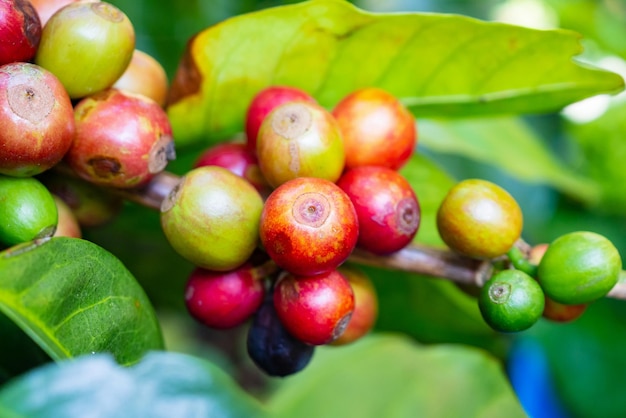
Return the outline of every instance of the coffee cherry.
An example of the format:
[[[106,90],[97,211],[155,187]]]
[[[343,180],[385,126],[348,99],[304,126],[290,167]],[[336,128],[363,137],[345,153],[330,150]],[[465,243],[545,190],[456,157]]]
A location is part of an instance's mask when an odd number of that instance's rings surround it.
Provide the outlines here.
[[[119,196],[111,193],[107,190],[85,181],[78,178],[61,175],[55,172],[48,171],[39,177],[45,186],[55,195],[60,197],[70,208],[73,214],[81,227],[94,227],[103,225],[109,222],[113,219],[121,212],[123,205],[123,199]]]
[[[520,207],[513,197],[503,189],[491,182],[478,179],[469,179],[457,183],[448,193],[442,202],[437,213],[437,225],[441,238],[453,251],[472,257],[484,259],[494,258],[506,254],[520,237],[523,225],[523,217]]]
[[[522,271],[516,270],[504,270],[496,274],[486,282],[480,293],[478,301],[481,313],[485,321],[494,329],[501,332],[518,332],[529,328],[538,321],[542,314],[544,307],[544,294],[537,281]]]
[[[76,133],[73,143],[65,159],[74,171],[82,178],[95,184],[120,188],[138,187],[145,184],[165,168],[170,160],[175,158],[174,145],[170,123],[166,113],[157,103],[147,97],[113,89],[109,89],[82,99],[75,107]]]
[[[311,275],[333,270],[347,259],[356,244],[358,236],[358,219],[348,196],[332,182],[316,178],[298,178],[285,183],[273,191],[267,199],[261,216],[260,227],[260,239],[269,256],[281,267],[293,273],[301,275]]]
[[[161,207],[161,223],[164,234],[175,251],[195,265],[209,270],[226,271],[239,267],[251,256],[257,245],[259,233],[259,221],[263,207],[263,201],[257,190],[244,179],[221,167],[213,166],[206,166],[194,169],[187,173],[164,200]]]
[[[417,138],[414,116],[402,105],[398,99],[386,91],[376,88],[366,88],[355,91],[344,98],[335,106],[332,112],[340,127],[344,139],[346,158],[346,167],[351,168],[370,165],[382,166],[397,170],[405,164],[415,149]]]
[[[94,2],[100,0],[30,0],[33,6],[36,10],[38,15],[41,22],[42,28],[46,24],[50,17],[57,11],[63,7],[71,3],[78,1],[90,1]]]
[[[321,178],[334,182],[340,177],[344,167],[345,158],[343,142],[337,123],[330,113],[319,105],[308,102],[301,101],[283,104],[274,109],[263,121],[257,139],[257,154],[261,171],[269,184],[273,187],[277,187],[287,181],[299,177],[314,177]]]
[[[554,322],[570,322],[580,317],[587,308],[588,304],[582,304],[568,305],[557,302],[553,300],[548,296],[545,296],[545,304],[543,313],[543,317]],[[549,244],[545,243],[534,245],[530,250],[528,257],[529,262],[535,265],[538,265],[543,257],[548,248]]]
[[[116,7],[106,2],[81,2],[70,3],[56,12],[49,20],[43,30],[39,47],[35,56],[35,63],[47,69],[56,75],[65,87],[70,97],[76,99],[107,89],[123,74],[130,62],[135,48],[135,33],[132,24],[126,15]]]
[[[373,327],[376,321],[378,313],[378,300],[376,291],[371,281],[363,271],[353,266],[343,265],[337,269],[343,275],[347,278],[352,288],[354,295],[355,305],[353,313],[345,330],[340,337],[332,342],[332,345],[343,345],[351,343],[365,336]]]
[[[24,62],[29,61],[34,57],[41,38],[42,28],[42,24],[35,9],[28,0],[0,0],[0,65],[16,62]]]
[[[606,295],[618,281],[622,266],[620,254],[611,241],[599,234],[585,231],[577,231],[560,236],[551,243],[545,253],[538,267],[538,279],[546,295],[557,302],[570,305],[590,303]]]
[[[343,275],[336,270],[313,276],[298,276],[288,273],[280,277],[276,283],[273,295],[275,308],[278,316],[285,327],[293,336],[308,344],[315,345],[327,344],[339,338],[347,327],[354,309],[354,294],[349,282]]]
[[[269,194],[270,188],[260,171],[256,154],[252,151],[243,142],[224,142],[210,147],[203,152],[195,163],[193,168],[212,165],[223,167],[244,178],[248,181],[263,195]]]
[[[268,375],[284,377],[298,372],[308,365],[314,353],[315,347],[301,341],[289,334],[277,316],[274,307],[271,296],[262,305],[256,314],[247,335],[247,350],[248,354],[255,364]]]
[[[0,175],[0,241],[10,246],[40,238],[50,237],[54,234],[58,219],[58,215],[55,202],[49,191],[36,179],[31,177],[21,178]]]
[[[75,132],[75,125],[72,104],[61,83],[52,73],[38,66],[27,63],[15,63],[0,66],[0,173],[19,177],[36,175],[52,167],[60,162],[71,146]]]
[[[418,230],[421,218],[421,210],[416,196],[411,186],[406,179],[396,171],[384,167],[374,166],[368,166],[347,170],[336,184],[350,197],[358,216],[359,230],[358,246],[375,254],[388,254],[399,250],[411,242]]]
[[[263,282],[255,276],[252,264],[244,263],[240,268],[225,272],[218,272],[197,268],[192,272],[186,285],[185,298],[186,307],[191,315],[200,322],[212,328],[225,329],[240,325],[254,314],[260,306],[263,300],[264,291]]]
[[[111,87],[121,90],[143,95],[158,103],[161,107],[165,106],[168,87],[168,79],[164,68],[157,60],[145,52],[135,49],[132,55],[132,58],[128,66],[120,78]]]
[[[317,102],[309,94],[297,88],[286,86],[271,86],[262,90],[255,95],[247,110],[245,131],[247,136],[247,145],[250,150],[256,152],[257,146],[257,138],[260,127],[266,116],[274,109],[279,106],[288,102],[299,101],[307,101],[313,103]]]
[[[82,238],[82,232],[80,226],[76,217],[69,206],[59,196],[53,195],[58,214],[58,221],[54,236],[62,236],[76,238]]]

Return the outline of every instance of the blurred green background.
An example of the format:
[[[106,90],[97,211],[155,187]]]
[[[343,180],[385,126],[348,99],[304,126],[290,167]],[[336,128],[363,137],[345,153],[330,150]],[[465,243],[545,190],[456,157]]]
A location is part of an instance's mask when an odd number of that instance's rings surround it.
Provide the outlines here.
[[[507,121],[480,127],[464,126],[455,131],[438,131],[426,121],[417,150],[455,179],[478,177],[490,179],[505,187],[518,199],[525,213],[524,238],[531,243],[548,242],[565,232],[583,229],[605,234],[626,255],[626,173],[623,162],[626,157],[626,104],[622,96],[599,97],[571,106],[561,113],[525,116],[513,122]],[[507,364],[517,366],[526,364],[526,374],[511,376],[520,396],[530,387],[541,388],[540,380],[556,391],[557,409],[546,410],[554,416],[591,417],[626,417],[625,381],[626,359],[622,354],[626,348],[626,302],[606,299],[593,304],[579,321],[565,325],[542,321],[530,330],[516,336],[496,335],[477,320],[477,313],[468,298],[454,286],[428,280],[417,280],[409,275],[371,270],[383,302],[377,330],[404,333],[423,343],[462,343],[488,350]],[[250,363],[244,351],[242,330],[214,332],[198,327],[185,313],[182,296],[186,277],[193,267],[171,251],[160,232],[158,214],[128,203],[119,218],[106,227],[85,231],[85,236],[116,254],[143,285],[159,312],[169,349],[206,357],[224,368],[252,393],[264,395],[271,385]],[[581,59],[626,75],[626,2],[618,0],[521,0],[495,1],[361,0],[352,2],[364,9],[377,12],[410,11],[457,13],[488,20],[498,20],[539,28],[563,28],[578,31],[583,35],[585,51]],[[149,53],[160,61],[172,79],[189,38],[202,29],[235,15],[296,1],[160,0],[112,0],[134,23],[137,35],[137,48]],[[489,131],[490,142],[503,144],[513,135],[529,138],[551,154],[571,174],[584,179],[601,197],[595,201],[580,199],[580,194],[549,182],[540,182],[511,169],[509,161],[516,156],[500,154],[477,143],[471,149],[442,148],[432,136],[449,134],[451,143],[464,139],[454,137],[455,132],[467,133],[469,142]],[[181,174],[188,170],[202,148],[198,146],[178,150],[179,157],[168,169]],[[536,396],[531,393],[525,400],[528,410],[533,409]],[[524,170],[533,172],[532,161],[526,160]],[[530,372],[543,364],[538,377]],[[450,181],[444,174],[439,185]]]

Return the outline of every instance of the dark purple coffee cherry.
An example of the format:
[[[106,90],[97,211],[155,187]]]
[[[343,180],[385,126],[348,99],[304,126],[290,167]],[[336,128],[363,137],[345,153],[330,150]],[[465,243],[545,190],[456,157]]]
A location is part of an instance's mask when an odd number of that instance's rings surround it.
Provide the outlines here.
[[[247,351],[254,363],[269,376],[282,377],[296,373],[303,369],[310,361],[314,353],[314,346],[309,345],[295,338],[287,332],[277,316],[271,298],[267,298],[257,312],[247,335]]]

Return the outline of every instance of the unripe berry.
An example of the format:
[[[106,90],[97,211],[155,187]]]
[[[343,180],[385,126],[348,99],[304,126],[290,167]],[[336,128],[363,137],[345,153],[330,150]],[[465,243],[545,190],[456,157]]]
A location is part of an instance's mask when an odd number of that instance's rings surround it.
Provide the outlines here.
[[[224,168],[215,166],[206,166],[194,169],[187,173],[164,200],[161,207],[161,223],[164,234],[172,246],[180,255],[196,265],[209,270],[226,271],[239,267],[251,256],[258,243],[259,221],[263,207],[263,201],[257,190],[247,181]]]
[[[245,129],[247,137],[247,145],[250,150],[256,152],[258,132],[265,117],[273,110],[277,107],[288,102],[299,101],[307,101],[315,104],[315,99],[305,92],[297,88],[286,86],[271,86],[262,90],[255,95],[248,108],[246,115],[246,124]]]
[[[259,132],[257,140],[257,154],[261,171],[269,184],[273,187],[277,187],[289,180],[299,177],[314,177],[321,178],[334,182],[340,177],[344,168],[345,158],[344,147],[339,128],[334,118],[328,111],[317,104],[302,101],[286,103],[274,109],[264,120]]]
[[[442,202],[437,213],[437,226],[442,240],[454,251],[471,257],[486,259],[494,258],[506,254],[520,237],[523,225],[523,218],[521,210],[518,204],[512,196],[502,188],[491,182],[478,179],[469,179],[457,183],[448,193]]]

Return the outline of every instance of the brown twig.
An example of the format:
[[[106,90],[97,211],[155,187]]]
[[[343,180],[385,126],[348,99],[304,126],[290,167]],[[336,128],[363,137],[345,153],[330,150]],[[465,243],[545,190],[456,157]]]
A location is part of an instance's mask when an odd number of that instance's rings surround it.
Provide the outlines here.
[[[414,243],[395,253],[383,256],[372,254],[356,248],[348,259],[356,263],[393,270],[397,270],[414,273],[435,278],[450,280],[460,284],[476,286],[481,287],[490,276],[492,264],[488,261],[482,261],[460,255],[451,251]],[[168,172],[162,172],[153,178],[151,182],[144,187],[137,189],[127,190],[119,189],[114,191],[126,199],[146,207],[159,210],[162,202],[179,181],[181,177]],[[624,272],[620,280],[607,296],[612,298],[626,300],[626,272]]]

